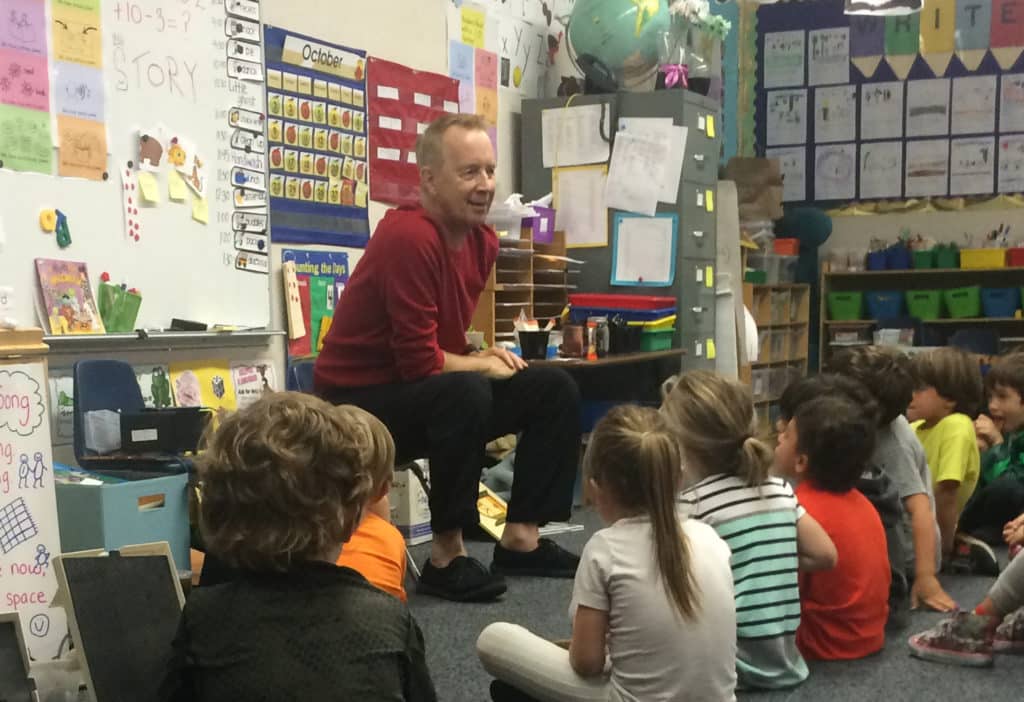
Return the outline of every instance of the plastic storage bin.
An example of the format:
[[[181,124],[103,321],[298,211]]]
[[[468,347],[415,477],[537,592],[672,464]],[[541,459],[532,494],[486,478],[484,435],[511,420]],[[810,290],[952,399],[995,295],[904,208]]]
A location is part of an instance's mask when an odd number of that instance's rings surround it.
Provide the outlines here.
[[[667,350],[672,348],[672,342],[674,334],[674,329],[666,329],[668,330],[650,331],[644,331],[641,336],[641,350],[647,352]]]
[[[610,319],[619,318],[627,322],[655,322],[676,314],[676,307],[660,309],[645,310],[576,306],[570,306],[570,321],[575,324],[584,324],[591,317],[604,317]]]
[[[1001,268],[1006,267],[1006,259],[1007,253],[1006,249],[996,248],[989,249],[964,249],[960,251],[960,269],[980,269]]]
[[[943,292],[943,297],[950,317],[959,319],[981,317],[981,295],[979,286],[969,286],[967,287],[949,289]]]
[[[126,545],[162,541],[169,542],[176,568],[180,571],[190,571],[190,539],[187,490],[188,475],[182,474],[129,481],[97,475],[93,476],[108,482],[98,485],[60,482],[61,471],[56,471],[55,490],[62,551],[66,552],[98,548],[112,550]]]
[[[866,308],[869,318],[876,319],[890,319],[902,316],[904,294],[900,291],[872,291],[864,294]]]
[[[771,339],[771,362],[786,360],[788,356],[789,329],[775,329],[770,331]]]
[[[1018,248],[1011,248],[1007,250],[1007,266],[1012,267],[1024,267],[1024,248]]]
[[[571,306],[610,309],[635,310],[659,310],[676,306],[677,302],[676,297],[664,296],[654,296],[619,294],[607,294],[578,293],[568,295]]]
[[[747,267],[765,272],[766,284],[792,283],[795,279],[798,256],[783,256],[772,253],[751,253],[747,259]]]
[[[768,399],[769,395],[770,369],[766,368],[752,370],[751,376],[752,380],[752,393],[754,400]]]
[[[959,251],[954,244],[935,247],[935,267],[941,269],[955,269],[959,267]]]
[[[923,320],[932,320],[939,319],[942,314],[942,292],[937,290],[913,290],[906,292],[906,304],[909,316]]]
[[[985,317],[994,318],[1013,318],[1020,305],[1020,288],[982,288],[981,293],[982,309]]]
[[[886,262],[886,269],[893,270],[901,270],[910,269],[912,264],[912,257],[910,249],[900,243],[889,247],[885,250]]]
[[[796,280],[796,276],[799,258],[796,256],[779,256],[779,283],[784,284],[794,283]]]
[[[774,253],[783,256],[798,256],[800,247],[798,238],[778,238],[774,240],[773,247]]]
[[[866,261],[866,269],[870,271],[879,270],[885,270],[887,266],[886,255],[886,251],[882,250],[880,251],[872,251],[867,254]]]
[[[830,292],[827,296],[827,303],[830,320],[852,321],[861,319],[863,304],[863,293],[859,292]]]
[[[923,251],[913,251],[913,269],[930,269],[936,267],[936,258],[934,249],[931,249]]]
[[[791,295],[789,290],[773,290],[771,293],[770,305],[771,303],[771,320],[773,324],[788,323],[790,320],[790,311]]]

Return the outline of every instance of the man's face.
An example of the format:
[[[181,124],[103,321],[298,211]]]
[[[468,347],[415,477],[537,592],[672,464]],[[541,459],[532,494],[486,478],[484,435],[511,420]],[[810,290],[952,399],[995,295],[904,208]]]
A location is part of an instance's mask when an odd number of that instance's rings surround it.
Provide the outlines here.
[[[439,166],[424,168],[423,185],[439,207],[448,225],[474,227],[483,224],[494,197],[496,163],[491,141],[485,132],[478,130],[468,130],[457,126],[448,129],[444,135],[442,146],[443,159]]]

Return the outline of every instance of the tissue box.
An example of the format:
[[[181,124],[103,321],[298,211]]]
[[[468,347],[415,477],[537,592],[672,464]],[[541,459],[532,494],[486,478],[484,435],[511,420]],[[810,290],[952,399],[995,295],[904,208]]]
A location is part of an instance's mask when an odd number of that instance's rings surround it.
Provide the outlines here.
[[[537,216],[524,219],[523,225],[531,228],[533,241],[536,243],[549,244],[553,243],[555,223],[555,209],[533,205],[533,209],[537,212]]]
[[[407,469],[395,471],[389,495],[392,522],[402,535],[408,544],[413,545],[424,543],[432,540],[432,533],[430,524],[431,516],[429,505],[429,497],[415,474]],[[417,464],[429,481],[429,464],[424,460],[418,460]]]
[[[176,567],[180,571],[190,569],[190,537],[188,511],[187,475],[180,474],[137,480],[125,480],[99,474],[62,470],[55,465],[55,490],[62,552],[100,548],[110,550],[131,544],[165,541],[169,543]]]

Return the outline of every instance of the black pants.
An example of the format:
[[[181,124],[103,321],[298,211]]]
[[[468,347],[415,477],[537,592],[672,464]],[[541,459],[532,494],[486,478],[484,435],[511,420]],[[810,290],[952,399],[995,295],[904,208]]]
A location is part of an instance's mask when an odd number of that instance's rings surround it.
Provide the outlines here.
[[[486,443],[506,434],[519,434],[508,522],[542,523],[569,519],[580,446],[580,400],[577,385],[563,370],[554,368],[526,368],[507,380],[495,381],[473,372],[446,373],[409,383],[332,390],[322,394],[332,404],[354,404],[377,416],[391,431],[401,460],[429,458],[431,523],[434,533],[475,526],[479,520],[476,506],[480,474],[485,462]]]
[[[1015,477],[1004,475],[982,488],[976,490],[965,506],[958,525],[959,530],[994,545],[1003,544],[1002,531],[1005,524],[1024,513],[1024,484]]]

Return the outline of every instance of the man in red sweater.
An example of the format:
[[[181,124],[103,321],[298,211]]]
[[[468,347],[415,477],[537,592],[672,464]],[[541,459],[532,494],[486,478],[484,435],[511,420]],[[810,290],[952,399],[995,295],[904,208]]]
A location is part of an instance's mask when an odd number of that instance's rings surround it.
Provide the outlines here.
[[[432,123],[416,145],[421,178],[421,206],[390,210],[378,226],[340,299],[315,370],[316,391],[331,402],[357,405],[376,415],[390,428],[401,459],[427,457],[430,461],[432,545],[417,591],[457,601],[492,600],[505,592],[503,574],[573,578],[579,558],[538,535],[538,524],[569,519],[580,444],[579,392],[573,380],[561,369],[528,367],[521,359],[498,347],[477,353],[468,347],[465,334],[498,253],[498,237],[484,222],[495,192],[495,159],[484,121],[474,115],[446,115]],[[519,434],[511,501],[503,537],[495,547],[491,570],[465,553],[461,530],[478,524],[476,501],[487,441],[511,433]]]

